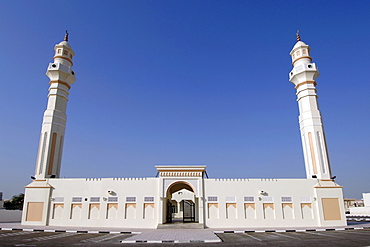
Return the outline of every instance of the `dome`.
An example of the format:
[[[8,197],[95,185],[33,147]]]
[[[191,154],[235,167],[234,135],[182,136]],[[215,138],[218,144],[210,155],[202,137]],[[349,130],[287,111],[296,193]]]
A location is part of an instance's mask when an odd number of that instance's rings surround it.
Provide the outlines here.
[[[307,44],[306,44],[302,41],[298,41],[293,48],[293,50],[297,48],[298,47],[303,46],[307,46]]]
[[[68,42],[67,41],[63,41],[61,42],[57,45],[62,45],[68,47],[69,49],[73,49],[72,48]]]

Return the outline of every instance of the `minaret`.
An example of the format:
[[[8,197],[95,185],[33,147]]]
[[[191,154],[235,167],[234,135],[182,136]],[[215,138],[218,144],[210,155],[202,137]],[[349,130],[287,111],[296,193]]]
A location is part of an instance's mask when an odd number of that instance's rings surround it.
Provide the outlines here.
[[[301,41],[299,34],[297,32],[297,42],[290,53],[292,60],[293,68],[289,75],[290,76],[290,80],[295,86],[300,115],[299,118],[300,129],[304,156],[307,178],[331,179],[331,173],[329,160],[323,125],[318,105],[316,90],[316,78],[320,75],[315,63],[311,63],[312,59],[310,56],[310,48],[308,45]]]
[[[46,74],[50,79],[50,83],[47,108],[44,114],[36,166],[35,177],[37,179],[52,178],[58,178],[60,174],[60,169],[62,156],[64,136],[66,124],[66,110],[69,92],[70,89],[75,80],[75,72],[71,69],[74,52],[68,42],[68,31],[64,39],[65,40],[54,46],[55,53],[54,58],[54,62],[49,64]]]

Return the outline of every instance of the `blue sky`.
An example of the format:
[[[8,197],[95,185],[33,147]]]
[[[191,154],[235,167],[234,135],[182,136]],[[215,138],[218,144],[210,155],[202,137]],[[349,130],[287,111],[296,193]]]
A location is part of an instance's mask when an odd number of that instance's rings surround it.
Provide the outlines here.
[[[1,129],[0,167],[1,171],[0,188],[6,198],[22,192],[23,186],[29,183],[34,172],[43,113],[46,107],[49,80],[45,75],[48,63],[52,61],[54,45],[62,41],[66,28],[70,34],[70,43],[75,52],[74,67],[77,79],[70,91],[67,113],[68,117],[61,175],[67,177],[151,177],[156,175],[155,164],[205,164],[211,178],[304,178],[305,174],[298,122],[298,109],[294,88],[287,78],[292,67],[289,53],[295,42],[295,32],[299,28],[303,41],[311,46],[311,54],[321,73],[317,81],[320,108],[324,122],[333,175],[337,176],[336,182],[344,186],[345,197],[360,199],[362,192],[369,192],[370,128],[369,106],[370,102],[370,50],[369,45],[370,1],[178,1],[174,0],[130,1],[0,1],[0,17],[1,47],[0,70],[2,95],[0,99]]]

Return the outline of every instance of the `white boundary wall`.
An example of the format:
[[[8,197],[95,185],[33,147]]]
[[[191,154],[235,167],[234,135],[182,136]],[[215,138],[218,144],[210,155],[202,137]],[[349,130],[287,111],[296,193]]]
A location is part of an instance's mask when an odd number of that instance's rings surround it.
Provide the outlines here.
[[[254,227],[323,227],[328,226],[337,227],[346,225],[346,219],[344,213],[343,197],[341,187],[332,181],[325,181],[314,179],[207,179],[199,178],[199,183],[205,186],[195,187],[195,193],[198,199],[197,208],[198,221],[211,228]],[[167,200],[163,196],[166,192],[165,182],[158,178],[113,178],[91,179],[51,179],[35,181],[26,187],[24,211],[22,224],[29,225],[81,226],[123,227],[138,228],[155,228],[160,224],[165,223],[166,207]],[[174,178],[168,178],[174,183],[185,181],[195,178]]]
[[[0,222],[20,222],[21,220],[22,215],[22,211],[20,210],[0,210]]]

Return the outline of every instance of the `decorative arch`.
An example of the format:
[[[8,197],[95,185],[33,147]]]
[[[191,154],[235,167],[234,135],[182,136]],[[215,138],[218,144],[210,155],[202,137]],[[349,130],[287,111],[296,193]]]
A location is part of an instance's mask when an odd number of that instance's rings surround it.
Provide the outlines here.
[[[193,185],[186,181],[178,181],[171,183],[166,190],[166,196],[168,196],[173,193],[185,188],[194,193],[194,195],[197,195],[197,192],[193,186]]]

